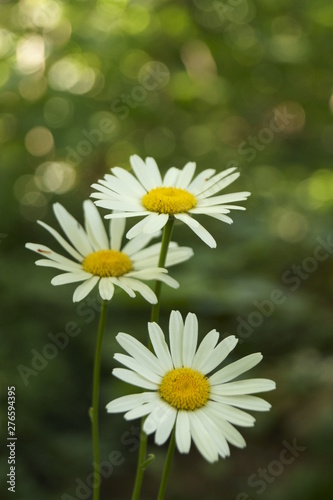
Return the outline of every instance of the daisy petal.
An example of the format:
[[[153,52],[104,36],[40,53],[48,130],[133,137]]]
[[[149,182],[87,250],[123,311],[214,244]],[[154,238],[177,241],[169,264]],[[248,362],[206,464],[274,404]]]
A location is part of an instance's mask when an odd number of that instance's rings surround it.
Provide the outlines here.
[[[111,249],[116,251],[120,251],[121,247],[122,239],[124,234],[126,221],[125,222],[125,218],[120,218],[118,219],[111,219],[110,224],[110,247]]]
[[[201,371],[211,356],[219,338],[219,333],[214,329],[209,332],[204,338],[200,344],[195,355],[193,359],[192,366],[195,370]]]
[[[165,340],[165,338],[162,330],[157,323],[148,323],[148,327],[149,335],[155,353],[164,371],[166,372],[173,369],[173,365],[169,349]]]
[[[78,261],[81,262],[83,261],[83,256],[71,245],[55,230],[51,227],[45,223],[41,221],[37,221],[37,223],[41,225],[45,229],[55,238],[68,253]]]
[[[89,200],[85,200],[83,204],[85,219],[85,225],[88,236],[93,247],[95,251],[109,248],[109,244],[107,234],[104,225],[97,209],[94,203]]]
[[[183,189],[187,188],[188,185],[191,181],[195,172],[196,167],[196,163],[194,162],[190,162],[185,165],[180,173],[176,183],[176,187]]]
[[[93,248],[86,233],[83,228],[71,214],[59,203],[55,203],[53,206],[54,213],[58,221],[68,238],[82,255],[85,256],[93,252]]]
[[[189,453],[190,448],[191,444],[191,437],[189,417],[189,413],[186,411],[178,411],[176,423],[175,437],[176,441],[177,447],[180,453]]]
[[[254,353],[243,358],[235,362],[228,365],[212,375],[210,378],[210,384],[213,385],[222,384],[227,382],[233,379],[257,365],[262,359],[261,353]]]
[[[161,376],[157,375],[154,371],[149,369],[147,365],[142,363],[136,359],[130,356],[118,353],[114,354],[114,359],[121,363],[128,368],[132,370],[149,380],[158,385],[161,381]]]
[[[156,430],[155,438],[155,442],[158,446],[164,444],[169,437],[171,433],[175,423],[177,412],[174,408],[166,404],[163,409],[164,409],[164,414],[159,417],[159,421]]]
[[[210,356],[202,367],[202,371],[205,375],[210,372],[216,368],[228,355],[235,347],[237,344],[238,340],[236,337],[231,335],[221,341],[213,351]]]
[[[218,460],[218,455],[217,451],[216,446],[212,438],[209,434],[198,416],[197,412],[189,412],[190,428],[192,438],[198,450],[203,456],[206,460],[212,463]]]
[[[103,300],[111,300],[113,296],[114,292],[114,286],[110,278],[104,277],[100,279],[99,284],[99,291],[101,296]]]
[[[81,281],[88,280],[92,277],[92,275],[84,271],[81,271],[77,272],[69,272],[57,275],[51,280],[51,284],[55,286],[67,284]]]
[[[107,404],[106,407],[108,413],[112,413],[125,412],[130,410],[138,406],[146,403],[150,401],[155,394],[150,392],[144,392],[144,393],[128,395],[123,396],[116,399]]]
[[[132,155],[130,158],[130,162],[133,169],[138,179],[143,186],[148,191],[156,187],[156,183],[154,181],[154,176],[156,180],[156,174],[157,176],[156,170],[157,166],[155,167],[156,163],[149,162],[149,166],[137,155]]]
[[[221,395],[236,395],[251,394],[260,392],[264,392],[276,389],[276,384],[272,380],[266,379],[261,379],[250,379],[233,382],[222,384],[218,386],[214,386],[214,393]]]
[[[132,356],[140,362],[146,365],[150,370],[159,375],[162,376],[164,375],[164,371],[160,365],[155,355],[147,348],[141,344],[138,340],[131,336],[125,333],[119,333],[116,337],[117,342]]]
[[[196,315],[192,313],[189,313],[186,318],[185,323],[183,337],[183,342],[182,355],[184,366],[188,367],[192,367],[193,358],[196,350],[198,335],[198,321]]]
[[[79,285],[74,292],[73,297],[73,302],[77,302],[83,300],[90,292],[95,286],[98,282],[100,278],[97,276],[93,276],[93,277]]]
[[[205,242],[209,247],[214,248],[216,247],[216,242],[215,240],[209,232],[197,221],[185,213],[179,213],[174,215],[174,217],[179,220],[180,220],[186,224],[189,228],[193,230],[201,240]]]
[[[121,368],[115,368],[112,372],[114,376],[124,381],[133,385],[147,389],[149,389],[156,390],[158,386],[144,377],[130,370]]]
[[[183,335],[184,325],[182,317],[179,311],[172,311],[170,317],[169,326],[170,348],[172,358],[173,362],[175,368],[183,366],[182,345],[183,347]]]

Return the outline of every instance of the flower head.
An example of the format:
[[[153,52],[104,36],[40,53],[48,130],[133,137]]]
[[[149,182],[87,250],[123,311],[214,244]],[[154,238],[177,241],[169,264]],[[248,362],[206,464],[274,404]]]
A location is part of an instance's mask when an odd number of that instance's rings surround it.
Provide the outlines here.
[[[198,329],[198,322],[195,314],[189,312],[184,323],[181,315],[178,311],[171,311],[169,327],[170,349],[166,342],[163,331],[156,323],[148,323],[149,335],[155,354],[150,351],[137,340],[126,333],[119,333],[116,339],[129,355],[115,354],[114,358],[127,368],[114,368],[113,374],[124,381],[149,390],[138,394],[127,395],[114,400],[106,406],[109,413],[124,412],[127,420],[147,416],[143,429],[148,434],[155,433],[155,442],[160,445],[168,439],[174,426],[177,447],[180,452],[189,453],[192,438],[200,452],[208,461],[213,462],[230,454],[228,442],[241,448],[246,445],[244,439],[234,425],[247,427],[254,425],[255,419],[243,410],[268,411],[271,405],[264,400],[250,394],[273,390],[276,383],[267,379],[232,380],[258,364],[263,356],[259,353],[252,354],[230,364],[211,374],[225,359],[237,344],[236,336],[228,336],[218,344],[219,334],[216,330],[209,331],[197,349]]]
[[[123,246],[121,245],[125,227],[125,218],[113,219],[110,224],[110,239],[108,236],[101,218],[95,205],[89,199],[83,203],[85,222],[85,229],[73,218],[61,204],[57,203],[53,205],[55,215],[69,242],[54,229],[43,222],[38,221],[64,248],[71,258],[63,256],[45,246],[33,243],[27,243],[26,247],[46,258],[36,261],[37,265],[56,268],[65,272],[54,277],[51,282],[54,286],[77,282],[82,282],[76,289],[73,296],[73,302],[83,300],[98,283],[100,296],[105,300],[111,300],[116,286],[122,289],[131,297],[135,297],[135,292],[139,292],[149,303],[156,303],[157,299],[152,290],[142,281],[151,280],[159,280],[174,288],[178,287],[177,281],[167,275],[167,269],[157,267],[159,253],[161,244],[159,243],[146,247],[153,235],[140,235]],[[177,264],[190,258],[193,253],[189,247],[180,247],[175,243],[171,241],[166,263],[166,267]]]
[[[145,218],[131,228],[127,235],[130,239],[141,233],[150,234],[161,229],[171,217],[183,222],[199,236],[209,247],[216,247],[216,243],[212,235],[192,216],[197,215],[208,215],[223,222],[232,223],[232,219],[227,215],[231,209],[245,210],[244,207],[234,205],[230,203],[246,200],[250,193],[244,192],[213,196],[226,187],[239,177],[239,173],[235,172],[236,168],[230,168],[215,175],[215,169],[207,169],[194,177],[196,165],[192,162],[187,163],[182,169],[172,167],[168,169],[163,179],[154,158],[146,158],[145,162],[138,155],[132,155],[130,160],[135,176],[124,169],[117,167],[111,169],[112,174],[107,174],[104,179],[92,185],[98,191],[93,193],[92,197],[97,198],[96,205],[118,212],[106,215],[106,218],[141,216]]]

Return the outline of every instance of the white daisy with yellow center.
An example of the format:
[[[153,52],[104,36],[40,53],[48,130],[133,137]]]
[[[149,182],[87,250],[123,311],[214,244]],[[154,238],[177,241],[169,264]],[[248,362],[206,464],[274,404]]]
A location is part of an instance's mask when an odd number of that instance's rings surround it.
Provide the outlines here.
[[[230,168],[215,175],[215,169],[208,169],[203,171],[194,178],[196,164],[192,162],[187,163],[183,169],[169,168],[163,179],[154,158],[147,158],[144,162],[138,155],[132,155],[130,160],[135,176],[122,168],[116,167],[111,169],[112,174],[108,174],[91,187],[98,190],[91,195],[98,200],[95,205],[118,212],[106,215],[106,218],[143,216],[143,220],[134,225],[126,235],[130,239],[141,233],[150,234],[163,228],[171,216],[186,224],[210,247],[216,247],[216,242],[213,236],[192,216],[201,215],[207,215],[226,223],[231,224],[232,220],[227,214],[232,210],[245,210],[244,207],[233,205],[232,203],[246,200],[250,194],[249,192],[240,192],[216,196],[215,194],[225,188],[239,177],[239,173],[235,172],[236,168]]]
[[[200,453],[210,462],[217,461],[219,457],[230,456],[229,443],[241,448],[246,445],[245,440],[234,425],[247,427],[254,425],[255,419],[243,410],[266,411],[270,410],[270,404],[252,394],[275,389],[275,383],[268,379],[253,379],[232,381],[237,377],[258,364],[263,356],[259,353],[251,354],[222,368],[210,375],[225,359],[237,344],[236,336],[228,336],[218,344],[219,334],[216,330],[210,331],[203,339],[197,349],[198,333],[198,322],[195,314],[189,312],[184,323],[181,314],[177,311],[171,312],[169,326],[170,349],[166,342],[163,331],[156,323],[148,323],[149,335],[155,354],[133,337],[125,333],[119,333],[116,338],[118,342],[129,355],[115,354],[114,358],[127,368],[115,368],[112,373],[121,380],[149,390],[141,393],[123,396],[109,403],[106,408],[109,413],[125,412],[125,419],[130,420],[147,415],[143,429],[148,434],[155,433],[155,441],[159,446],[167,440],[175,425],[175,434],[177,449],[182,453],[189,453],[192,438]]]
[[[110,237],[108,237],[101,217],[93,201],[87,200],[83,204],[85,220],[85,230],[61,204],[57,203],[53,205],[54,213],[68,240],[62,237],[55,229],[40,221],[38,223],[48,230],[72,258],[65,257],[42,245],[28,242],[25,247],[46,258],[36,261],[37,265],[59,269],[65,272],[54,277],[51,282],[54,286],[77,282],[83,282],[74,290],[73,301],[77,302],[85,298],[94,287],[98,284],[100,296],[105,300],[110,300],[114,294],[115,286],[121,288],[131,297],[135,297],[135,292],[139,292],[149,303],[156,303],[157,299],[153,291],[142,281],[153,280],[159,280],[174,288],[179,286],[177,282],[167,274],[167,269],[157,267],[161,242],[147,247],[153,235],[140,235],[121,247],[126,222],[124,218],[115,219],[110,221]],[[166,267],[180,263],[189,259],[194,254],[190,247],[180,247],[175,243],[171,241],[166,262]]]

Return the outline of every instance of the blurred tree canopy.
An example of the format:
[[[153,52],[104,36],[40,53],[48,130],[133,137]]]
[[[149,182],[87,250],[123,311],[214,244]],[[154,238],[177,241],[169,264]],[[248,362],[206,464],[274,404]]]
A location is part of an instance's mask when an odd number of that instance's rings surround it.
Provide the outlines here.
[[[176,293],[163,289],[161,326],[165,327],[171,308],[198,314],[201,336],[213,328],[240,336],[236,357],[260,350],[265,358],[254,375],[276,379],[278,389],[267,397],[273,406],[270,414],[258,415],[256,428],[244,431],[248,447],[243,450],[232,449],[231,457],[212,466],[204,462],[194,448],[189,456],[176,455],[167,497],[171,499],[245,500],[255,498],[269,500],[330,498],[333,488],[331,471],[333,426],[332,302],[333,106],[333,4],[327,1],[213,0],[176,1],[76,0],[3,0],[0,5],[0,127],[1,223],[0,227],[1,293],[1,427],[6,438],[7,386],[17,386],[17,499],[22,500],[56,500],[84,493],[91,470],[90,426],[87,412],[90,404],[91,374],[97,322],[95,296],[80,309],[72,301],[73,287],[51,287],[52,271],[36,268],[33,255],[24,249],[25,241],[39,242],[57,249],[51,238],[35,221],[40,218],[56,228],[52,204],[59,201],[82,222],[82,201],[91,194],[91,185],[117,164],[129,169],[129,155],[154,156],[162,170],[196,160],[197,169],[239,167],[241,175],[232,190],[253,192],[244,212],[236,213],[232,227],[205,219],[204,224],[215,235],[219,247],[212,251],[186,230],[175,228],[174,237],[179,243],[192,245],[196,254],[191,261],[170,272],[182,285]],[[121,416],[101,414],[102,458],[106,461],[112,451],[119,453],[102,485],[102,499],[129,499],[136,456],[138,422],[126,423]],[[103,354],[101,407],[128,389],[111,377],[117,346],[113,336],[121,330],[145,339],[149,308],[145,301],[118,294],[111,302]],[[70,321],[81,331],[52,357],[25,378],[17,367],[29,367]],[[154,499],[166,450],[152,445],[156,458],[146,473],[144,499]],[[1,446],[2,498],[11,498],[4,478],[8,471],[6,446]],[[294,452],[294,461],[280,462],[286,442],[305,449]]]

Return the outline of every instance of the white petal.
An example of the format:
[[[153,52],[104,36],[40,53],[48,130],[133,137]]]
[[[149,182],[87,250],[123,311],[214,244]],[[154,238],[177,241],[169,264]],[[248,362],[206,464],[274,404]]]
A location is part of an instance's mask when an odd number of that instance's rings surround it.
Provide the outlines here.
[[[245,201],[250,196],[251,192],[239,192],[235,193],[221,195],[216,197],[206,198],[198,201],[198,206],[202,207],[206,207],[216,205],[222,205],[226,208],[230,209],[234,209],[236,207],[232,205],[224,205],[227,203],[238,201]],[[242,206],[237,208],[245,210]]]
[[[134,192],[140,197],[144,196],[146,193],[146,191],[134,176],[129,172],[122,168],[118,167],[114,167],[113,169],[112,167],[112,172],[120,179],[122,179],[131,190],[133,192]]]
[[[166,187],[172,187],[176,186],[178,178],[180,174],[180,170],[179,169],[175,167],[172,167],[168,169],[164,177],[163,182],[163,186]]]
[[[65,271],[72,273],[77,273],[78,271],[82,271],[82,266],[75,263],[74,262],[70,264],[65,264],[46,259],[42,259],[40,260],[34,261],[37,266],[53,268]]]
[[[218,341],[219,337],[219,333],[214,329],[207,333],[207,334],[203,339],[198,348],[193,360],[192,364],[192,368],[201,371],[206,364],[212,354],[215,347]]]
[[[145,234],[141,234],[128,241],[122,249],[122,251],[132,258],[134,260],[141,259],[141,252],[144,252],[149,249],[143,248],[154,238],[160,236],[161,232],[157,232],[149,235]],[[156,245],[152,245],[153,248]],[[157,260],[156,263],[157,266]],[[156,244],[159,245],[161,244]],[[157,259],[158,261],[158,256]]]
[[[217,400],[217,404],[219,404],[219,407],[216,406],[222,418],[233,424],[240,426],[246,427],[250,427],[254,425],[255,419],[253,416],[237,408],[221,403]],[[210,396],[211,400],[215,401],[213,392]]]
[[[163,227],[165,226],[168,221],[170,215],[166,214],[158,214],[156,213],[146,219],[146,223],[143,228],[143,233],[148,234],[154,233],[158,231]]]
[[[158,446],[164,444],[169,437],[171,433],[175,423],[177,412],[172,406],[166,405],[164,415],[161,417],[156,430],[155,438],[155,442]]]
[[[104,277],[100,279],[99,284],[99,292],[103,300],[111,300],[113,296],[114,292],[114,286],[110,278],[106,277]]]
[[[160,364],[165,372],[169,371],[173,369],[173,365],[169,349],[167,344],[165,340],[164,334],[162,330],[157,323],[148,323],[149,336],[156,355],[159,360]]]
[[[110,413],[126,412],[138,406],[150,401],[151,397],[154,393],[148,392],[143,393],[127,395],[118,398],[112,401],[106,405],[107,412]]]
[[[61,265],[62,264],[68,267],[76,268],[77,270],[82,269],[82,265],[80,263],[76,262],[55,252],[50,248],[43,245],[32,243],[25,243],[25,247],[35,252],[40,256],[45,257]],[[46,265],[45,263],[41,264],[37,264],[37,263],[42,261],[36,261],[36,264],[39,265]]]
[[[230,455],[230,451],[229,446],[225,437],[223,433],[215,421],[211,419],[204,408],[197,410],[196,414],[204,427],[213,440],[216,446],[218,454],[224,458]]]
[[[130,356],[119,353],[114,354],[114,359],[121,363],[128,368],[136,372],[145,378],[151,381],[156,384],[160,384],[162,377],[158,375],[145,364]]]
[[[108,278],[112,281],[113,284],[117,286],[123,290],[132,298],[134,298],[136,295],[134,291],[129,287],[125,284],[123,282],[123,278],[121,277],[117,278],[115,277],[110,277],[112,278]]]
[[[191,217],[187,214],[183,213],[184,214],[178,213],[180,214],[175,214],[175,218],[182,221],[183,222],[191,229],[195,232],[200,239],[206,243],[209,247],[214,248],[216,247],[216,242],[215,240],[209,232],[197,221]]]
[[[205,407],[206,414],[216,423],[223,433],[228,442],[239,448],[243,448],[247,445],[243,437],[237,429],[231,424],[224,419],[222,417],[219,411],[218,403],[213,402],[209,401]]]
[[[196,167],[196,163],[194,162],[188,162],[183,168],[180,173],[176,183],[176,187],[184,189],[188,188],[187,187],[190,183],[192,179],[195,172]]]
[[[150,389],[155,390],[159,387],[154,383],[149,381],[145,378],[138,374],[130,370],[122,368],[116,368],[112,371],[113,375],[122,380],[130,384],[147,389]]]
[[[92,275],[83,271],[79,272],[71,272],[60,274],[56,276],[51,280],[51,284],[55,286],[78,282],[80,281],[89,280],[92,276]]]
[[[196,349],[197,345],[198,333],[198,321],[196,315],[192,313],[189,313],[186,318],[185,323],[183,337],[183,346],[182,353],[183,363],[185,367],[192,367],[192,364]]]
[[[233,406],[248,410],[259,411],[267,411],[272,407],[269,403],[263,399],[255,396],[247,395],[238,395],[234,396],[213,396],[217,401]]]
[[[138,280],[134,278],[122,277],[122,283],[135,291],[139,292],[145,300],[146,300],[150,303],[153,304],[157,303],[157,298],[154,292],[145,284]]]
[[[179,311],[172,311],[170,315],[169,326],[169,334],[171,355],[173,360],[174,367],[179,368],[183,366],[182,345],[183,347],[183,335],[184,325],[182,317]]]
[[[209,197],[213,195],[217,192],[223,189],[229,185],[233,182],[240,176],[240,172],[233,173],[230,175],[226,175],[236,169],[232,168],[224,171],[216,175],[211,179],[207,183],[204,190],[197,194],[196,197],[200,199]]]
[[[85,200],[83,204],[85,219],[85,227],[91,243],[95,251],[109,248],[109,244],[107,234],[101,217],[94,203],[90,200]]]
[[[191,437],[189,417],[188,414],[190,413],[186,411],[178,411],[176,423],[176,427],[175,436],[177,447],[180,453],[189,453],[191,444]]]
[[[123,349],[140,362],[146,365],[151,370],[155,373],[163,377],[165,373],[160,365],[158,360],[154,354],[151,351],[135,338],[125,333],[119,333],[116,337],[117,342],[123,347]]]
[[[225,383],[233,379],[257,365],[262,359],[261,353],[254,353],[243,358],[235,362],[228,365],[212,375],[210,378],[210,384],[213,385]]]
[[[135,419],[140,418],[149,414],[154,410],[159,403],[160,402],[155,400],[147,403],[132,409],[123,416],[127,420],[131,420]]]
[[[150,157],[147,157],[145,161],[146,164],[149,169],[149,175],[151,178],[154,185],[155,186],[162,186],[162,178],[158,167],[156,162],[154,158]]]
[[[68,243],[57,231],[50,226],[41,221],[37,221],[40,225],[46,229],[61,245],[70,255],[80,262],[84,261],[83,260],[83,256],[73,248],[73,246]]]
[[[192,438],[198,450],[203,456],[206,460],[212,463],[218,460],[218,455],[215,443],[209,434],[199,418],[196,411],[189,412],[190,427],[191,433]]]
[[[149,191],[157,186],[155,181],[157,174],[156,169],[159,170],[155,166],[153,162],[149,162],[149,166],[137,155],[132,155],[130,158],[130,162],[135,173],[138,179],[147,191]]]
[[[221,341],[213,351],[210,357],[207,361],[202,368],[202,373],[206,374],[210,372],[216,368],[228,355],[235,347],[237,344],[238,340],[235,336],[231,335]]]
[[[95,286],[98,282],[100,278],[98,277],[100,276],[94,276],[80,285],[79,285],[74,292],[73,297],[73,302],[77,302],[85,298]]]
[[[120,251],[121,247],[122,239],[124,234],[126,222],[125,218],[120,218],[118,219],[111,219],[110,224],[110,248],[116,251]]]
[[[145,217],[137,223],[127,232],[126,237],[129,239],[131,239],[142,234],[145,226],[152,216],[153,219],[156,214],[149,214],[151,213],[147,211],[143,214],[147,216]]]
[[[199,192],[203,191],[205,188],[205,186],[209,180],[211,176],[215,173],[215,169],[206,169],[198,174],[193,180],[187,187],[187,190],[194,194],[195,195]]]
[[[58,221],[68,238],[73,244],[76,249],[83,255],[85,256],[94,251],[93,247],[86,233],[83,228],[73,216],[59,203],[55,203],[53,206],[54,213]]]
[[[161,420],[164,416],[169,407],[164,401],[160,400],[159,402],[152,411],[147,418],[144,424],[143,429],[148,435],[156,431]]]
[[[250,394],[269,391],[273,390],[277,387],[274,381],[267,379],[261,379],[252,379],[244,380],[222,384],[213,388],[214,393],[222,395],[229,395]]]
[[[214,218],[222,222],[229,224],[229,225],[233,223],[233,220],[229,217],[225,215],[221,214],[213,213],[210,213],[205,215],[209,215],[207,216]]]

